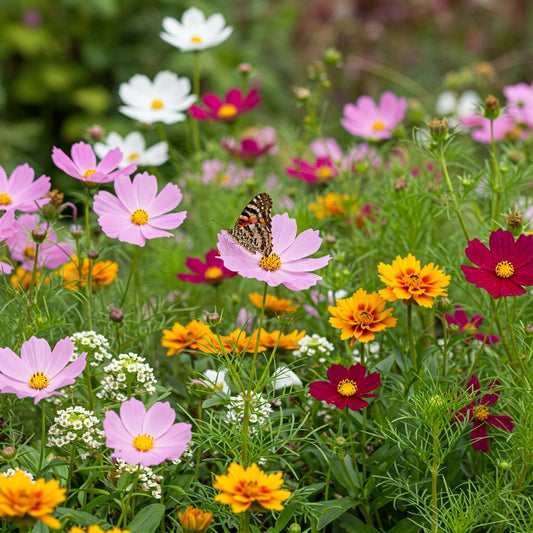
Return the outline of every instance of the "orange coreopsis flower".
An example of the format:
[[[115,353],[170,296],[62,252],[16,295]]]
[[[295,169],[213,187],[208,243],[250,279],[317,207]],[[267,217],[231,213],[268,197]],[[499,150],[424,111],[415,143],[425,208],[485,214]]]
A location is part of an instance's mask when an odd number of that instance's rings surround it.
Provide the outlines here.
[[[26,270],[20,267],[17,267],[11,276],[10,281],[12,288],[17,291],[21,289],[25,291],[29,288],[32,277],[32,272]],[[36,283],[48,282],[50,277],[42,278],[41,271],[36,271]]]
[[[213,517],[213,513],[205,512],[192,506],[188,506],[183,513],[178,512],[178,519],[184,530],[187,532],[203,531],[205,529],[212,523]]]
[[[357,211],[358,207],[358,203],[355,197],[345,194],[341,196],[339,193],[329,192],[324,196],[319,196],[316,203],[310,203],[309,206],[310,210],[314,213],[317,220],[321,220],[327,217],[333,217],[337,218],[345,216],[353,216]]]
[[[421,306],[431,308],[434,303],[434,298],[438,296],[447,296],[446,288],[452,276],[447,275],[432,263],[421,267],[420,263],[410,252],[405,258],[397,256],[390,266],[383,263],[378,264],[378,271],[380,279],[387,287],[378,292],[385,300],[391,302],[400,299],[408,303],[412,301]]]
[[[341,329],[341,340],[345,340],[350,339],[350,345],[353,345],[356,340],[363,343],[367,343],[375,338],[375,333],[396,325],[398,319],[391,316],[392,309],[384,309],[386,302],[377,292],[367,294],[365,290],[361,288],[349,298],[341,299],[336,301],[337,306],[331,306],[327,308],[333,316],[328,320],[334,328]]]
[[[75,253],[68,262],[55,272],[62,277],[65,288],[76,291],[86,286],[89,274],[89,268],[90,262],[88,258],[83,258],[81,265],[78,257]],[[102,286],[108,285],[117,277],[118,267],[117,263],[110,261],[97,261],[92,264],[91,273],[91,287],[94,292],[98,290]]]
[[[228,335],[222,337],[222,340],[224,348],[227,352],[232,352],[241,353],[245,352],[250,353],[254,353],[257,339],[257,330],[253,332],[249,337],[242,329],[236,329]],[[260,341],[258,352],[262,352],[266,350],[266,346],[262,346]]]
[[[86,530],[73,525],[67,533],[130,533],[130,530],[122,530],[116,527],[109,529],[104,531],[100,526],[96,525],[90,525]]]
[[[273,313],[293,313],[298,309],[298,305],[293,306],[291,300],[287,299],[278,298],[274,296],[266,294],[265,303],[265,311]],[[253,305],[260,309],[263,307],[263,299],[262,295],[257,292],[250,294],[249,298]]]
[[[290,491],[280,489],[284,481],[281,472],[266,475],[255,463],[245,469],[237,463],[230,463],[227,475],[219,475],[215,476],[214,488],[223,492],[215,496],[215,500],[223,504],[231,505],[233,513],[241,513],[252,509],[262,510],[266,509],[280,511],[285,507],[281,504],[291,496]]]
[[[56,479],[45,481],[42,477],[34,481],[22,470],[16,470],[14,474],[10,476],[0,472],[0,516],[13,521],[20,527],[31,525],[40,520],[53,529],[57,529],[61,527],[60,521],[51,516],[59,503],[65,501],[66,489],[61,487]]]
[[[168,348],[167,355],[170,356],[179,354],[186,350],[201,351],[212,353],[216,352],[218,344],[215,336],[207,325],[197,320],[192,320],[186,327],[176,321],[171,330],[164,328],[161,342],[162,346]]]
[[[295,330],[289,334],[284,335],[278,330],[268,333],[266,330],[262,329],[260,335],[260,345],[264,346],[267,348],[273,348],[277,343],[277,348],[281,350],[295,350],[300,348],[299,342],[305,335],[307,331],[303,330],[299,332]]]

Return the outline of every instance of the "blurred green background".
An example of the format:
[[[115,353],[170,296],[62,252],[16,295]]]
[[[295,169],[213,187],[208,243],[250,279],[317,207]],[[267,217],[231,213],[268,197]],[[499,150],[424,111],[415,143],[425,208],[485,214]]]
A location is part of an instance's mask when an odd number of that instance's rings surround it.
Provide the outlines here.
[[[309,65],[321,58],[326,48],[335,47],[343,53],[343,64],[332,79],[330,112],[335,119],[328,133],[336,135],[342,105],[364,93],[377,97],[385,88],[408,97],[428,110],[443,87],[478,89],[483,96],[491,92],[497,95],[505,84],[533,81],[533,44],[529,33],[533,20],[533,3],[526,0],[313,0],[219,0],[188,2],[169,0],[0,0],[0,162],[8,171],[21,162],[28,162],[38,171],[54,175],[50,154],[53,145],[68,150],[73,142],[86,138],[89,125],[98,124],[125,134],[139,126],[119,113],[118,85],[139,72],[152,78],[160,70],[169,69],[181,76],[192,76],[192,54],[178,51],[159,38],[163,16],[180,18],[184,10],[194,5],[208,14],[220,12],[235,30],[227,42],[202,54],[202,91],[224,92],[241,81],[235,67],[244,61],[255,67],[251,83],[260,88],[264,100],[260,110],[264,122],[289,124],[299,118],[292,88],[307,85]]]

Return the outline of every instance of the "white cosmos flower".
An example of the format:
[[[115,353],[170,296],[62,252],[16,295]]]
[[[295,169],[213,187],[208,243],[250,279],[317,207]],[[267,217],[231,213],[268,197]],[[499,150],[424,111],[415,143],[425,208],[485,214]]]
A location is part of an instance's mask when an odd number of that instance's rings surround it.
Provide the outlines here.
[[[123,168],[132,163],[136,163],[140,166],[159,166],[165,163],[169,158],[167,142],[162,141],[155,144],[151,148],[146,148],[145,140],[140,132],[131,132],[123,138],[117,133],[111,131],[104,142],[98,142],[94,144],[94,150],[99,158],[103,158],[108,151],[114,148],[119,148],[123,155],[123,158],[117,168]]]
[[[229,394],[230,389],[225,380],[227,369],[221,369],[217,371],[209,369],[203,373],[203,379],[199,379],[203,384],[221,391],[226,394]]]
[[[456,126],[459,124],[459,120],[464,117],[474,115],[478,109],[481,102],[481,98],[478,93],[472,90],[468,90],[459,95],[453,91],[448,90],[439,94],[435,107],[436,111],[439,116],[451,116],[449,119],[450,126]]]
[[[285,388],[290,386],[294,386],[301,387],[302,383],[299,377],[292,371],[288,367],[284,366],[279,366],[276,370],[272,378],[272,382],[274,389],[279,390],[277,389]]]
[[[191,86],[189,79],[183,77],[179,79],[176,74],[165,70],[156,75],[153,82],[146,76],[139,74],[134,75],[128,82],[120,84],[119,93],[122,100],[126,105],[119,107],[119,111],[129,117],[138,120],[143,123],[150,124],[157,122],[162,122],[166,124],[171,124],[185,120],[187,116],[182,112],[189,108],[196,100],[196,96],[190,94]]]
[[[216,14],[212,15],[206,19],[204,13],[195,7],[191,7],[183,13],[181,22],[172,17],[165,17],[162,23],[164,31],[160,35],[163,40],[183,51],[202,50],[216,46],[226,40],[232,32],[233,28],[229,26],[225,26],[225,18],[220,14]]]

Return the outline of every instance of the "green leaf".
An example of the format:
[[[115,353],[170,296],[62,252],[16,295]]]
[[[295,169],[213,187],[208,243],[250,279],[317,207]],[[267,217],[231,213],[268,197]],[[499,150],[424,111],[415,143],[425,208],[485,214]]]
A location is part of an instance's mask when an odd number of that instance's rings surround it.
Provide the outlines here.
[[[322,511],[318,518],[317,529],[321,529],[339,517],[356,504],[352,498],[342,498],[338,499],[321,502]]]
[[[63,518],[67,518],[78,526],[87,526],[95,524],[99,522],[98,518],[89,513],[77,510],[64,507],[58,507],[56,510],[58,517]]]
[[[132,533],[153,533],[158,527],[165,513],[165,505],[156,503],[149,505],[141,509],[137,514],[127,529]]]

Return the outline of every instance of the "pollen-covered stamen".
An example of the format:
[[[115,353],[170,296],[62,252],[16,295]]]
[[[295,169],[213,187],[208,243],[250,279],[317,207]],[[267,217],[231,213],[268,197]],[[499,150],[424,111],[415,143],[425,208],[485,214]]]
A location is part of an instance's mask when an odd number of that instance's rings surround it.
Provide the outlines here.
[[[133,153],[129,154],[128,158],[130,161],[137,160],[139,158],[140,154],[136,152],[131,152]]]
[[[26,257],[30,259],[34,259],[36,251],[34,246],[26,246],[23,251],[23,255]]]
[[[511,277],[514,273],[514,267],[511,262],[507,261],[501,261],[496,265],[495,270],[496,275],[501,278],[506,278],[504,279]]]
[[[416,289],[420,288],[422,281],[417,274],[412,273],[404,276],[403,281],[410,289]]]
[[[151,104],[151,108],[155,110],[162,109],[164,106],[163,102],[159,99],[154,99]]]
[[[373,323],[374,321],[374,316],[373,314],[363,310],[364,311],[360,311],[357,317],[359,325],[362,327],[367,327]]]
[[[6,193],[0,193],[0,205],[10,205],[12,202],[12,200],[10,196]]]
[[[330,167],[326,165],[322,165],[316,170],[316,174],[319,178],[324,179],[328,179],[332,177],[333,176],[333,172],[331,168]]]
[[[373,125],[373,130],[376,131],[381,131],[385,129],[386,127],[386,125],[381,121],[375,121]]]
[[[238,109],[232,104],[227,104],[227,103],[221,105],[217,112],[218,117],[224,119],[228,119],[232,118],[236,116],[238,112]]]
[[[337,391],[341,396],[348,397],[354,396],[358,390],[357,383],[352,380],[348,379],[344,379],[339,382],[337,386]]]
[[[138,225],[142,225],[146,224],[149,220],[149,216],[147,212],[143,209],[137,209],[131,214],[130,219],[134,224]]]
[[[92,168],[88,168],[83,174],[83,177],[86,178],[90,177],[92,174],[96,173],[96,169]]]
[[[268,271],[273,271],[278,270],[281,266],[281,260],[279,256],[275,253],[271,253],[270,255],[266,257],[264,256],[260,259],[259,264],[260,267]]]
[[[255,498],[259,493],[259,487],[257,481],[248,481],[243,484],[242,489],[242,494],[247,497],[251,498]]]
[[[467,332],[468,335],[472,335],[476,333],[477,329],[477,326],[474,324],[470,322],[468,322],[468,323],[464,325],[462,330],[463,332]]]
[[[481,421],[486,421],[489,415],[489,409],[484,405],[477,405],[472,408],[472,415],[474,420]]]
[[[208,267],[206,270],[204,275],[205,279],[212,281],[219,279],[223,276],[223,273],[221,269],[217,267]]]
[[[133,438],[133,446],[138,450],[143,452],[151,450],[154,446],[154,438],[151,436],[146,434],[140,434]]]
[[[34,372],[31,376],[29,382],[29,386],[34,389],[41,390],[47,387],[49,383],[49,379],[44,373],[39,371],[40,372]]]
[[[194,36],[191,36],[190,40],[192,43],[196,43],[199,44],[203,42],[202,38],[201,37],[197,35],[192,35]]]

